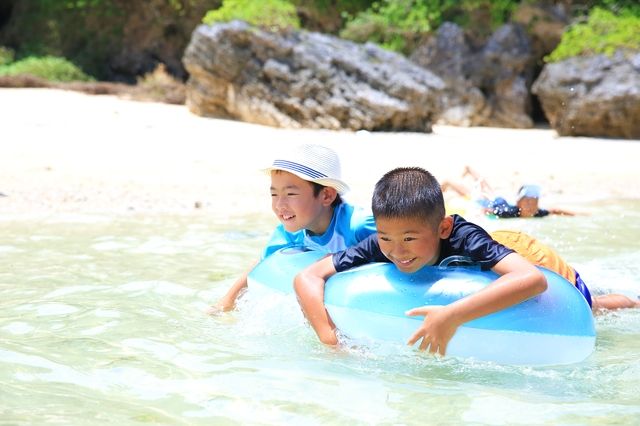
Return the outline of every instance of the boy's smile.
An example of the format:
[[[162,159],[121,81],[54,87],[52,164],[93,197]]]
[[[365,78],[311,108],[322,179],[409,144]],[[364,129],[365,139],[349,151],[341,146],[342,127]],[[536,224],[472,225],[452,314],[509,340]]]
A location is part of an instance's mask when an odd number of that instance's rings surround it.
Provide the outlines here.
[[[380,248],[386,257],[395,264],[400,271],[407,273],[415,272],[427,265],[434,265],[439,258],[441,238],[446,238],[451,232],[451,221],[445,217],[436,230],[431,224],[420,218],[391,218],[377,217],[376,224]]]

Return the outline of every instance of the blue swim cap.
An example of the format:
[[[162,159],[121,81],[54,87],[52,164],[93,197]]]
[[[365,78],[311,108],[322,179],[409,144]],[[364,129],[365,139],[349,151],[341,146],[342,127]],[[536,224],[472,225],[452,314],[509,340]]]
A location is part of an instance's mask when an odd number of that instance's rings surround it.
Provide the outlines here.
[[[540,186],[536,185],[524,185],[519,189],[517,197],[518,201],[519,200],[525,197],[532,198],[536,198],[536,199],[540,197]]]

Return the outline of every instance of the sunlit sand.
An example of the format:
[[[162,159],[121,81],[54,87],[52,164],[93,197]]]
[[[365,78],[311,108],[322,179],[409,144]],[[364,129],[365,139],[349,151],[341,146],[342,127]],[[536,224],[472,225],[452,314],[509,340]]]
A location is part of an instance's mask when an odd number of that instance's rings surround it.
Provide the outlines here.
[[[0,194],[0,212],[18,214],[57,212],[200,212],[233,215],[234,211],[255,212],[268,210],[268,181],[260,171],[278,150],[302,142],[327,144],[341,155],[344,179],[353,187],[349,197],[354,202],[368,204],[373,185],[383,173],[397,166],[422,166],[441,179],[458,178],[465,164],[470,164],[484,174],[498,191],[510,196],[522,182],[542,184],[546,204],[568,207],[573,203],[593,199],[640,197],[640,140],[559,137],[551,129],[530,129],[466,128],[435,126],[432,134],[408,133],[335,132],[328,131],[277,129],[233,121],[200,117],[190,113],[185,106],[131,101],[111,96],[99,96],[52,89],[0,89]]]

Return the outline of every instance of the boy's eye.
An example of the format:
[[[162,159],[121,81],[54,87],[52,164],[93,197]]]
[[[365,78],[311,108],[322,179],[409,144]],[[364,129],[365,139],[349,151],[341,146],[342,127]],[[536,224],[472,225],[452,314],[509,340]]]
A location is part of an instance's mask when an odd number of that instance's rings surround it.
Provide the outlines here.
[[[405,237],[403,240],[403,241],[408,242],[416,240],[416,238],[414,237]]]
[[[379,236],[379,239],[386,242],[390,241],[391,240],[387,237]]]

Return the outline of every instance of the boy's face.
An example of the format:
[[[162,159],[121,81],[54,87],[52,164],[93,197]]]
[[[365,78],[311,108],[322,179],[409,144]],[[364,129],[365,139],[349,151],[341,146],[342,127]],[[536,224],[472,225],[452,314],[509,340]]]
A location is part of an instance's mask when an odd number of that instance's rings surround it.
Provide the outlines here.
[[[520,210],[520,217],[533,217],[538,210],[539,205],[538,198],[527,197],[523,197],[517,202],[517,206]]]
[[[272,210],[288,232],[294,232],[305,229],[317,234],[323,234],[329,225],[331,220],[332,211],[329,207],[337,195],[335,189],[326,187],[315,197],[313,184],[291,173],[279,170],[271,171],[271,185],[270,189],[272,201]]]
[[[446,216],[440,223],[437,228],[423,219],[415,218],[386,218],[380,217],[376,218],[376,224],[380,248],[386,257],[393,262],[400,271],[407,273],[415,272],[427,265],[434,265],[438,260],[440,249],[441,239],[448,238],[451,232],[453,221],[451,216]]]

